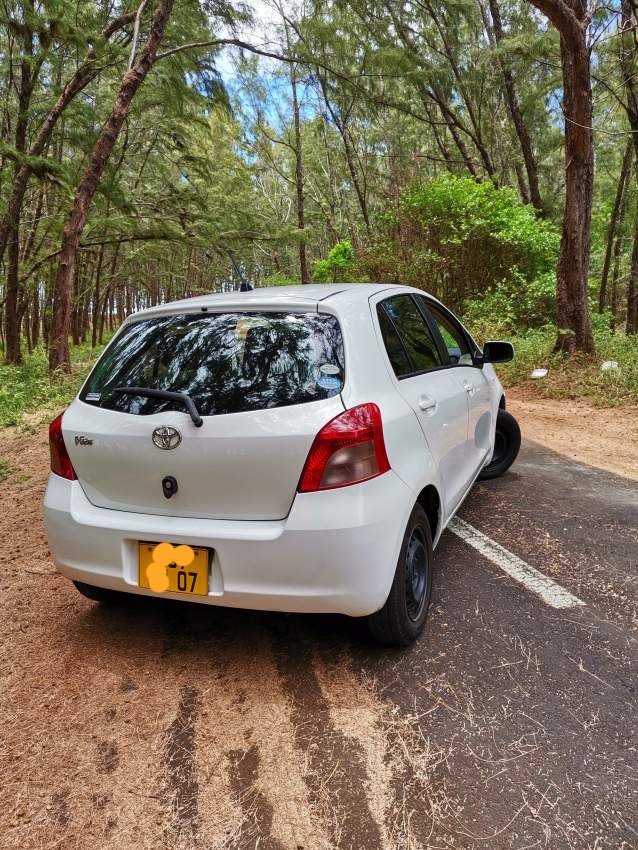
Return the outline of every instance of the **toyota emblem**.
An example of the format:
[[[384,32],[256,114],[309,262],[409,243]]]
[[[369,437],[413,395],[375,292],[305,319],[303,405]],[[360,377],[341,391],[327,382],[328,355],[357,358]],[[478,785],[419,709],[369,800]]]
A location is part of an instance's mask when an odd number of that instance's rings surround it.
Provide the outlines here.
[[[155,446],[164,450],[170,450],[176,448],[180,444],[182,439],[181,434],[177,429],[171,426],[160,426],[152,431],[152,440]]]

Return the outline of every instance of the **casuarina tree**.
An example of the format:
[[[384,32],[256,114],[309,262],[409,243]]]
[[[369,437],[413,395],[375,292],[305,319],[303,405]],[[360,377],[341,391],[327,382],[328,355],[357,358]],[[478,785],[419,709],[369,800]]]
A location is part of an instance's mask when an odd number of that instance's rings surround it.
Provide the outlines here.
[[[70,370],[70,361],[68,341],[71,312],[71,299],[79,245],[90,207],[135,95],[157,59],[158,50],[174,5],[174,0],[159,0],[150,27],[146,43],[138,56],[139,33],[147,0],[142,0],[137,11],[129,65],[123,77],[111,114],[102,129],[90,155],[84,175],[76,191],[73,206],[65,224],[53,298],[53,311],[49,353],[49,367],[51,371],[58,369]]]
[[[592,353],[595,349],[589,308],[588,289],[594,170],[591,71],[590,49],[587,38],[591,17],[586,0],[528,0],[546,16],[559,32],[563,85],[563,110],[565,126],[565,200],[560,251],[557,267],[557,316],[558,334],[555,349],[572,353],[578,350]]]

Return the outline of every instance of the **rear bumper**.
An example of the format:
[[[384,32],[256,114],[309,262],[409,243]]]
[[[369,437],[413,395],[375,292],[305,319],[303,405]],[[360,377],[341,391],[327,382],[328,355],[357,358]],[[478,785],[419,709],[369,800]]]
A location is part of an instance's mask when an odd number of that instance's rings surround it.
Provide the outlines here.
[[[361,484],[332,491],[296,495],[289,517],[280,521],[239,521],[174,518],[97,508],[88,501],[79,483],[51,474],[44,500],[44,516],[51,553],[60,572],[69,578],[97,586],[143,595],[155,595],[138,584],[137,542],[141,540],[189,544],[214,549],[207,597],[195,597],[166,593],[166,597],[207,604],[275,611],[333,613],[361,616],[377,611],[385,602],[392,582],[405,526],[412,507],[412,493],[393,471]]]

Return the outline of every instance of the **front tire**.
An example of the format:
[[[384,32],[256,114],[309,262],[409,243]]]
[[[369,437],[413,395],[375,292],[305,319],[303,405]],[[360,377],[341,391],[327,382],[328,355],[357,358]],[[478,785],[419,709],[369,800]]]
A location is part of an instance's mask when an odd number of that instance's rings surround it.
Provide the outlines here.
[[[516,459],[520,449],[521,441],[521,432],[517,421],[507,410],[499,409],[496,424],[494,453],[490,462],[478,475],[478,480],[490,480],[501,476],[509,469]]]
[[[397,646],[406,646],[414,642],[421,632],[426,622],[432,588],[432,564],[433,556],[431,532],[429,521],[421,505],[417,504],[413,509],[408,522],[400,552],[392,586],[384,606],[377,612],[368,617],[368,626],[373,636],[381,642]]]

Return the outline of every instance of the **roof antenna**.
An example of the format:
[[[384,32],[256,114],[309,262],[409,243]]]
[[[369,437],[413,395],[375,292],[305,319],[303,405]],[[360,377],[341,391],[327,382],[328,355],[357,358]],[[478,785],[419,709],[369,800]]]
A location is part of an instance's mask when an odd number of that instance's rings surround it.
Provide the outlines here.
[[[253,290],[254,288],[245,278],[240,267],[235,258],[233,252],[229,249],[227,249],[227,252],[232,264],[234,269],[240,280],[240,291],[244,292]]]

